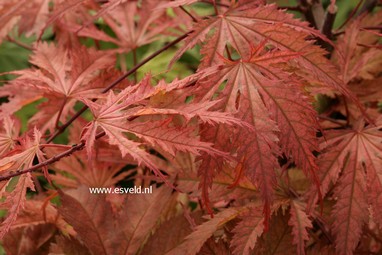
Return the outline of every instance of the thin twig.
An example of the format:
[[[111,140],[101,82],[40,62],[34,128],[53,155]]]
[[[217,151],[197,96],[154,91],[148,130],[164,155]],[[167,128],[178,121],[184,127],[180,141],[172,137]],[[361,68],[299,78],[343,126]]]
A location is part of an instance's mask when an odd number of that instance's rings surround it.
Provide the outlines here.
[[[133,57],[133,64],[134,66],[137,65],[137,54],[136,49],[135,47],[132,51]],[[134,72],[134,83],[137,83],[138,78],[137,77],[137,72]]]
[[[346,126],[349,126],[350,122],[350,114],[347,102],[345,96],[343,96],[344,103],[346,114]]]
[[[363,31],[374,30],[378,30],[382,31],[382,26],[364,26],[366,27],[362,27],[359,29]],[[337,36],[345,33],[344,29],[343,31],[340,31],[332,34],[335,36]]]
[[[342,127],[346,127],[346,123],[343,123],[337,120],[326,116],[318,115],[319,118],[323,120],[326,120],[339,125]]]
[[[212,0],[212,2],[214,9],[216,15],[219,15],[219,12],[216,4],[216,0]]]
[[[229,8],[230,6],[226,4],[220,3],[215,1],[215,4],[215,5],[223,7],[225,7]],[[214,4],[213,2],[206,0],[202,0],[201,2],[209,4]]]
[[[225,44],[225,48],[227,55],[228,59],[232,61],[233,60],[229,49],[227,44],[226,46]]]
[[[55,122],[55,128],[57,129],[61,128],[59,126],[59,121],[62,114],[62,113],[67,101],[67,100],[66,96],[65,99],[64,99],[59,111],[58,115]]]
[[[184,34],[166,45],[160,49],[153,53],[131,69],[129,71],[122,75],[102,91],[102,93],[105,93],[114,87],[127,77],[135,72],[141,67],[148,62],[160,54],[179,42],[185,39],[189,34],[193,32],[193,30]]]
[[[17,40],[8,35],[6,38],[8,41],[13,43],[27,50],[33,51],[34,49],[34,48]]]
[[[179,8],[189,16],[194,22],[198,22],[198,20],[195,16],[182,6],[179,6]]]
[[[357,5],[350,14],[349,16],[344,22],[338,29],[339,30],[343,28],[353,17],[356,13],[360,7],[364,0],[360,0]]]
[[[362,47],[371,48],[382,49],[382,45],[368,45],[360,43],[357,43],[357,45]]]
[[[77,151],[82,150],[85,146],[85,141],[82,141],[82,142],[78,144],[73,146],[69,149],[61,153],[56,155],[49,159],[24,170],[19,170],[15,172],[10,172],[9,174],[2,176],[0,176],[0,181],[8,180],[13,177],[14,177],[34,171],[38,170],[53,163],[58,161],[63,158],[69,156],[73,153]],[[96,135],[95,139],[99,139],[105,135],[104,131]]]
[[[295,11],[302,12],[304,11],[303,8],[302,8],[299,6],[279,6],[276,8],[281,9],[285,9],[291,11]]]
[[[363,13],[370,12],[375,8],[373,7],[376,7],[378,3],[378,0],[366,0],[365,4],[364,4],[360,10],[358,15],[362,15]]]
[[[136,72],[138,69],[151,60],[174,45],[186,38],[192,31],[190,31],[180,36],[152,54],[143,60],[138,64],[134,66],[134,67],[124,74],[122,75],[110,84],[104,89],[103,88],[102,93],[105,93],[117,85],[127,77],[132,74]],[[73,116],[50,136],[46,143],[48,143],[52,142],[57,136],[64,132],[65,129],[75,120],[83,113],[89,108],[86,105],[82,108]]]
[[[362,27],[361,30],[381,30],[382,32],[382,26],[364,26],[366,27]]]

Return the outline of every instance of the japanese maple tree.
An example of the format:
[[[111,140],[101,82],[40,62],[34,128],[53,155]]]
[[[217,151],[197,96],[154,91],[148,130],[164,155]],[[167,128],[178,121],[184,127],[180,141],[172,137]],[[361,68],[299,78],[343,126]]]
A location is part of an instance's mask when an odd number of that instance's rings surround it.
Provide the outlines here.
[[[275,254],[380,254],[382,250],[382,104],[381,0],[344,1],[188,0],[11,0],[0,2],[0,59],[5,50],[17,58],[8,60],[17,64],[0,68],[3,79],[0,88],[0,204],[2,220],[0,227],[1,248],[9,254]],[[117,194],[132,187],[151,188],[152,194]]]

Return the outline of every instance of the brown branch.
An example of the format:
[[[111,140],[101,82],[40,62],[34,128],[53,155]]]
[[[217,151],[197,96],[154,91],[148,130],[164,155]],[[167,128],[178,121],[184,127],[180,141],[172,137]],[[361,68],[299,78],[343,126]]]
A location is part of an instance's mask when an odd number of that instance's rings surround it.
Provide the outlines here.
[[[137,65],[137,50],[135,47],[132,51],[133,59],[133,64],[134,66]],[[134,83],[137,83],[138,78],[137,76],[137,72],[134,72]]]
[[[318,115],[318,119],[319,118],[323,120],[326,120],[336,124],[342,127],[346,127],[346,123],[342,123],[341,121],[325,116],[321,115]]]
[[[58,161],[63,158],[69,156],[73,153],[82,150],[85,146],[85,141],[82,141],[82,142],[78,144],[73,146],[69,149],[61,153],[56,155],[49,159],[24,170],[20,170],[13,172],[13,171],[4,176],[0,176],[0,181],[8,180],[13,177],[14,177],[34,171],[38,170],[53,163]],[[96,135],[95,139],[99,139],[105,135],[104,131]]]
[[[227,44],[226,46],[225,44],[225,48],[227,55],[228,59],[232,61],[233,60],[229,49]]]
[[[338,29],[339,30],[343,28],[353,17],[356,13],[360,7],[364,0],[360,0],[357,5],[350,14],[349,16],[344,22]]]
[[[276,8],[281,9],[285,9],[291,11],[295,11],[302,12],[304,11],[302,7],[301,9],[301,6],[279,6]]]
[[[61,128],[59,126],[59,121],[62,114],[62,113],[67,101],[67,100],[66,96],[65,99],[64,99],[59,111],[58,115],[55,122],[55,128],[57,129]]]
[[[382,31],[382,26],[364,26],[366,27],[362,27],[361,30],[378,30]]]
[[[33,51],[34,49],[34,48],[17,40],[8,35],[6,38],[8,41],[13,43],[27,50]]]
[[[360,10],[359,15],[360,15],[367,12],[371,12],[374,8],[375,7],[377,6],[378,2],[378,0],[366,0],[365,4],[364,4]]]
[[[364,26],[366,27],[361,27],[360,30],[364,31],[373,30],[377,30],[382,31],[382,26]],[[332,35],[337,36],[345,33],[345,31],[340,31],[335,33]]]
[[[192,30],[180,36],[160,49],[153,53],[142,61],[127,72],[123,75],[118,78],[102,91],[102,93],[105,93],[114,87],[127,77],[135,72],[141,67],[154,58],[174,45],[185,39],[189,34],[193,32],[193,30]]]
[[[209,4],[214,4],[218,6],[225,7],[229,8],[230,6],[226,4],[220,3],[215,1],[215,3],[212,2],[207,0],[201,0],[201,2]]]
[[[180,36],[152,54],[143,60],[138,64],[134,66],[134,67],[124,74],[122,75],[110,84],[104,89],[103,88],[102,93],[105,93],[117,85],[126,78],[130,75],[134,73],[141,67],[148,62],[157,56],[171,47],[184,39],[193,31],[190,31]],[[48,143],[52,142],[57,136],[64,132],[65,129],[75,120],[83,113],[89,108],[86,105],[82,108],[73,116],[50,136],[46,143]]]
[[[367,48],[371,48],[382,49],[382,45],[369,45],[358,43],[357,44],[357,45],[363,47]]]
[[[216,4],[216,0],[212,0],[212,2],[214,9],[216,15],[219,15],[219,12]]]
[[[332,30],[335,19],[337,12],[337,7],[334,3],[333,5],[331,4],[327,9],[324,22],[322,27],[321,32],[325,35],[330,39],[332,39],[333,33],[332,35]]]
[[[306,0],[300,0],[300,3],[301,9],[304,14],[307,21],[315,28],[317,28],[317,24],[312,10],[312,5]]]
[[[179,8],[189,16],[194,22],[198,22],[198,19],[191,13],[182,6],[179,6]]]
[[[345,96],[343,96],[343,98],[346,114],[346,126],[349,126],[350,122],[350,113],[347,102]]]

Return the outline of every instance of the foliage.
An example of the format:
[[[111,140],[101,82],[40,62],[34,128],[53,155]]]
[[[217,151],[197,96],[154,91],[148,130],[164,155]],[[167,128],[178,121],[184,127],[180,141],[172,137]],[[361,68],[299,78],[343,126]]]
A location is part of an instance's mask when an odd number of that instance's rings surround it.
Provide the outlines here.
[[[92,0],[14,0],[0,3],[0,56],[14,61],[2,69],[5,82],[0,88],[0,157],[0,206],[4,213],[0,229],[2,245],[8,254],[320,254],[380,254],[382,250],[382,198],[382,118],[380,113],[382,52],[380,42],[382,17],[378,1],[360,1],[340,26],[335,18],[338,8],[334,0],[324,6],[318,1],[301,0],[297,6],[284,6],[276,1],[254,0],[222,1]],[[153,193],[127,194],[126,190],[133,187],[150,188]],[[92,193],[91,188],[105,188],[113,192]],[[13,55],[18,46],[21,54]],[[167,50],[175,56],[163,55]]]

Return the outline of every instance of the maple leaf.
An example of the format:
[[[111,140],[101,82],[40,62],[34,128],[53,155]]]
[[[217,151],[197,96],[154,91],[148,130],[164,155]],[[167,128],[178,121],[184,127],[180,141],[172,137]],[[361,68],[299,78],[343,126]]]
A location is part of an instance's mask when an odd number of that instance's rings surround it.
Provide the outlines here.
[[[9,116],[5,116],[5,117],[2,121],[2,127],[0,134],[0,156],[4,155],[6,153],[16,145],[15,141],[18,136],[19,131],[20,127],[19,123],[15,120],[10,118]]]
[[[166,255],[179,254],[191,254],[189,255],[196,254],[200,250],[204,242],[206,242],[209,237],[211,237],[214,232],[228,222],[232,220],[238,216],[243,209],[235,208],[228,208],[218,213],[211,219],[207,221],[196,227],[195,231],[188,235],[182,243],[178,246],[166,253]]]
[[[142,194],[138,196],[129,196],[122,209],[118,218],[120,226],[121,234],[125,235],[125,240],[120,245],[120,254],[135,254],[140,248],[142,244],[150,234],[167,207],[169,202],[172,199],[171,190],[172,189],[164,185],[159,188],[154,188],[152,194]]]
[[[150,76],[148,76],[138,84],[134,86],[127,87],[116,96],[113,91],[109,93],[104,104],[99,104],[83,99],[93,113],[95,119],[86,126],[82,136],[82,140],[86,140],[86,146],[89,158],[91,158],[96,134],[99,128],[103,130],[108,138],[109,143],[118,146],[121,152],[123,157],[128,154],[132,156],[140,164],[144,164],[150,168],[159,176],[163,177],[151,159],[152,156],[142,148],[143,143],[137,141],[124,135],[124,133],[132,134],[153,146],[157,146],[174,156],[176,151],[187,151],[197,154],[201,151],[224,156],[225,154],[213,148],[211,143],[200,141],[195,135],[195,130],[193,127],[181,128],[176,127],[170,118],[155,122],[149,126],[144,122],[137,120],[130,122],[129,118],[133,119],[141,115],[154,114],[163,115],[167,113],[177,113],[180,115],[185,114],[186,119],[192,116],[199,116],[199,108],[194,109],[191,106],[188,111],[165,110],[148,108],[144,107],[146,103],[144,101],[158,93],[169,90],[169,88],[162,89],[163,84],[153,88],[150,83]],[[205,113],[201,119],[207,122],[217,121],[217,116],[226,117],[221,120],[226,122],[229,116],[225,114],[210,114],[211,118],[207,118],[206,110],[201,110]],[[231,117],[231,122],[234,121]]]
[[[181,214],[166,221],[162,223],[152,236],[149,238],[142,251],[143,254],[152,255],[156,255],[159,249],[163,254],[174,248],[180,244],[186,236],[192,232],[192,226],[183,214]],[[201,219],[201,211],[191,212],[192,219],[197,220]],[[170,235],[167,233],[173,233]]]
[[[319,127],[315,117],[316,113],[311,104],[311,98],[305,93],[303,83],[294,76],[284,74],[282,69],[275,67],[275,65],[289,60],[293,60],[300,55],[289,51],[279,51],[263,52],[264,43],[253,49],[253,54],[248,60],[228,61],[223,65],[209,68],[199,81],[199,89],[195,93],[204,100],[213,97],[220,100],[213,109],[235,113],[235,116],[251,124],[254,129],[243,128],[227,131],[225,127],[207,128],[201,132],[203,140],[213,142],[216,148],[222,150],[230,150],[232,154],[237,153],[237,160],[242,166],[250,180],[259,187],[264,203],[264,213],[268,219],[270,215],[270,209],[273,199],[273,188],[276,182],[274,169],[279,166],[276,158],[281,152],[292,158],[295,163],[302,168],[305,174],[317,185],[318,181],[315,173],[318,169],[313,152],[318,150],[316,131]],[[203,198],[208,204],[208,198],[205,191],[210,187],[215,169],[221,169],[222,159],[213,160],[208,155],[203,157],[199,172],[202,179],[200,186],[205,194]],[[219,86],[226,81],[224,89],[220,92]],[[267,220],[264,226],[267,227]]]
[[[25,254],[32,253],[37,254],[43,252],[45,246],[48,246],[50,243],[50,239],[53,238],[57,230],[53,224],[49,223],[43,223],[34,226],[30,226],[23,228],[19,228],[11,231],[5,236],[3,240],[3,246],[7,254]]]
[[[62,159],[51,166],[58,174],[51,176],[52,180],[63,186],[74,188],[81,184],[91,187],[112,187],[131,173],[127,172],[119,173],[125,164],[112,162],[105,162],[100,159],[99,153],[97,153],[97,157],[93,157],[93,161],[88,165],[87,158],[85,152]],[[69,174],[76,179],[74,180],[66,176]],[[53,150],[50,154],[54,155],[58,153],[53,154]]]
[[[41,134],[36,128],[34,131],[34,141],[31,141],[28,136],[21,140],[21,144],[19,149],[25,149],[19,153],[11,156],[3,157],[0,161],[0,172],[8,171],[8,172],[21,170],[32,166],[34,158],[36,157],[40,160],[44,160],[44,156],[42,151],[40,149],[40,144]],[[8,210],[8,214],[6,219],[2,222],[0,234],[1,239],[9,229],[16,219],[17,215],[24,205],[26,197],[26,192],[28,188],[34,191],[34,183],[33,185],[32,177],[30,173],[25,174],[20,176],[13,190],[8,193],[5,201],[1,205],[2,208]],[[9,180],[7,185],[11,185]]]
[[[249,208],[248,212],[243,214],[241,217],[241,221],[237,224],[233,230],[234,235],[233,239],[231,243],[231,247],[234,247],[233,254],[239,254],[248,255],[254,248],[256,244],[258,237],[260,237],[264,229],[263,220],[264,222],[264,217],[259,212],[258,208],[252,208]]]
[[[50,248],[49,252],[53,254],[57,254],[63,253],[63,254],[84,255],[89,255],[91,254],[87,248],[81,241],[72,237],[69,237],[61,235],[62,236],[56,236],[55,241],[55,243],[50,244]]]
[[[20,1],[9,1],[1,3],[0,4],[0,24],[1,28],[0,33],[0,44],[4,38],[12,28],[13,28],[20,18],[20,14],[22,13],[23,7],[28,1],[27,0],[24,0]]]
[[[67,1],[57,1],[55,5],[54,4],[54,9],[50,16],[45,23],[43,28],[41,30],[39,35],[39,39],[41,38],[45,29],[59,19],[65,14],[69,12],[74,9],[75,9],[84,4],[87,0],[71,0]]]
[[[30,103],[44,96],[49,100],[33,120],[39,119],[45,127],[41,129],[43,133],[47,129],[53,130],[56,120],[60,113],[63,121],[71,111],[77,99],[84,97],[89,98],[98,98],[102,88],[104,85],[94,81],[95,78],[100,78],[99,71],[112,66],[115,60],[112,55],[90,49],[83,47],[73,48],[69,50],[63,48],[63,46],[56,46],[53,44],[41,43],[36,46],[36,49],[31,57],[30,62],[40,69],[35,68],[12,72],[20,76],[4,86],[0,88],[0,95],[4,96],[8,96],[13,99],[9,105],[5,104],[1,105],[3,114],[12,114],[26,104]],[[33,92],[27,93],[15,93],[15,90],[30,90]],[[48,103],[49,107],[45,107]]]
[[[288,224],[288,216],[279,211],[273,215],[270,222],[269,232],[264,233],[258,241],[254,253],[256,255],[278,255],[293,254],[297,254],[297,250],[296,250],[295,246],[289,244],[293,242],[293,238],[291,234],[291,228]]]
[[[110,204],[105,200],[105,196],[99,194],[95,195],[90,193],[87,187],[81,185],[78,189],[66,192],[59,190],[62,206],[57,209],[63,217],[75,230],[92,253],[97,254],[117,254],[118,246],[122,239],[114,229],[116,228],[116,224],[114,220]]]
[[[313,41],[306,39],[310,34],[320,38],[325,41],[329,41],[317,31],[309,27],[307,23],[295,19],[284,11],[277,9],[276,5],[255,6],[257,4],[252,4],[230,9],[226,13],[196,23],[193,31],[187,38],[185,42],[185,46],[180,49],[174,57],[170,65],[176,60],[188,49],[192,48],[200,41],[205,42],[202,47],[201,52],[204,56],[198,70],[201,70],[210,66],[222,64],[221,56],[223,56],[227,46],[232,46],[239,54],[242,59],[246,59],[250,56],[253,44],[259,43],[265,40],[269,44],[278,49],[298,53],[302,53],[300,57],[295,59],[295,72],[314,85],[320,84],[314,91],[321,93],[323,92],[328,93],[334,90],[341,93],[346,96],[360,108],[363,109],[356,97],[347,89],[343,81],[338,78],[338,70],[324,57],[325,51],[318,47],[313,45]],[[290,40],[290,35],[293,35],[294,40]]]
[[[30,36],[34,34],[38,35],[45,25],[48,19],[49,9],[49,0],[34,0],[32,1],[28,1],[27,5],[22,13],[18,29],[20,34],[24,32],[26,36]]]
[[[18,72],[17,74],[21,75],[20,79],[27,79],[31,81],[36,81],[36,87],[42,86],[58,94],[68,97],[77,97],[91,93],[90,87],[87,83],[93,76],[95,72],[112,66],[116,60],[112,56],[103,52],[98,52],[92,49],[88,49],[84,47],[74,48],[69,50],[65,49],[61,46],[56,47],[53,44],[41,43],[36,49],[30,60],[31,63],[40,68],[40,70],[27,70]],[[40,85],[37,81],[44,82]],[[43,71],[48,72],[45,76]],[[66,74],[70,71],[70,75]]]
[[[354,20],[346,27],[344,35],[339,38],[337,42],[337,46],[334,52],[333,57],[334,62],[337,64],[342,76],[342,80],[347,84],[355,78],[374,79],[373,69],[378,69],[377,67],[380,63],[381,55],[381,51],[374,48],[365,49],[362,45],[378,45],[380,36],[376,35],[368,35],[367,37],[364,35],[369,33],[361,27],[378,26],[382,21],[381,17],[378,15],[370,16],[362,15]]]
[[[94,19],[102,16],[105,21],[115,34],[118,39],[115,39],[95,28],[87,28],[85,27],[91,23],[86,23],[84,27],[76,26],[76,28],[68,28],[71,30],[77,29],[78,35],[112,42],[119,46],[118,52],[128,52],[146,44],[150,43],[157,39],[158,35],[177,25],[172,18],[167,15],[165,10],[153,10],[156,6],[158,1],[148,0],[141,1],[139,5],[134,1],[124,1],[118,0],[109,2],[102,7],[101,10],[92,18]],[[125,14],[129,12],[129,16]]]
[[[371,28],[379,26],[382,22],[381,16],[377,14],[370,16],[362,15],[354,20],[346,27],[345,32],[337,41],[337,46],[333,54],[332,60],[337,65],[343,80],[347,83],[351,91],[357,95],[359,99],[366,107],[368,115],[376,119],[379,114],[371,102],[380,100],[378,99],[373,100],[373,96],[379,97],[378,86],[372,83],[378,84],[378,79],[379,67],[381,66],[382,50],[373,47],[379,45],[380,36],[372,34],[370,31],[364,29],[364,27]],[[346,108],[343,103],[336,106],[335,109],[342,113],[347,115],[349,120],[354,121],[361,117],[362,113],[358,107],[352,102],[346,102]],[[365,45],[370,45],[370,47],[365,47]]]
[[[70,234],[76,234],[73,230],[61,217],[57,217],[57,213],[58,213],[57,209],[50,204],[44,204],[44,201],[34,200],[26,200],[24,205],[24,209],[20,211],[20,212],[15,222],[11,225],[10,231],[21,228],[32,228],[37,225],[44,224],[55,224],[56,228],[63,232]]]
[[[237,173],[235,172],[236,168],[229,165],[225,164],[221,170],[212,181],[211,190],[209,197],[210,202],[214,204],[223,201],[232,201],[230,200],[240,201],[249,197],[256,197],[258,194],[258,190],[256,186],[250,182],[250,180],[245,176],[241,176],[237,183],[233,186],[232,184],[235,180]],[[200,185],[201,179],[197,174],[198,170],[195,163],[192,164],[194,157],[189,154],[178,154],[173,164],[174,169],[183,169],[175,171],[178,186],[181,191],[188,193],[192,197],[200,197],[201,193],[198,187]]]
[[[305,211],[305,209],[306,205],[302,202],[294,199],[290,201],[291,207],[291,215],[290,219],[288,223],[291,227],[292,226],[294,238],[293,239],[293,243],[297,245],[297,254],[301,255],[306,253],[305,252],[305,241],[309,240],[309,236],[307,230],[307,228],[312,228],[313,226]]]
[[[382,182],[379,177],[382,164],[382,160],[380,156],[382,149],[381,144],[381,119],[377,120],[375,128],[374,126],[364,127],[364,122],[361,118],[355,125],[352,130],[342,131],[332,131],[325,133],[325,142],[321,145],[325,148],[320,161],[320,170],[319,175],[322,185],[322,192],[325,196],[331,183],[338,184],[335,189],[334,194],[337,199],[333,216],[335,218],[333,229],[336,234],[336,247],[337,251],[345,254],[352,254],[358,243],[362,230],[362,226],[366,222],[368,215],[368,199],[374,208],[381,208],[381,201],[378,194],[382,189]],[[376,214],[377,221],[381,223],[381,218]],[[316,199],[312,195],[311,199]]]

